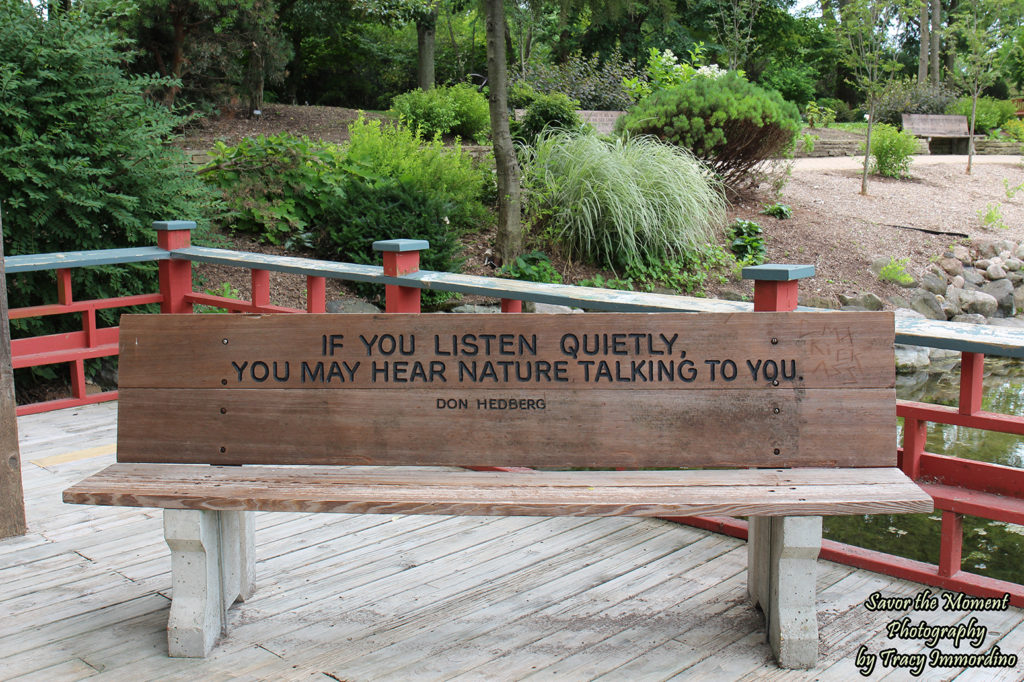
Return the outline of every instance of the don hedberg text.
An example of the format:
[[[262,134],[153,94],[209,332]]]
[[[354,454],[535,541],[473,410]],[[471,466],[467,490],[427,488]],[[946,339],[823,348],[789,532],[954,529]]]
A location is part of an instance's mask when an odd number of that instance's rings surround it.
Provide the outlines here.
[[[906,669],[913,676],[921,676],[926,668],[1012,668],[1018,664],[1018,654],[1004,653],[997,644],[984,652],[977,651],[983,647],[988,633],[987,627],[980,624],[975,616],[951,625],[933,625],[922,619],[915,623],[909,615],[888,622],[885,630],[888,640],[922,641],[929,651],[905,653],[892,646],[875,653],[868,651],[867,645],[862,644],[856,653],[855,664],[862,676],[870,676],[877,667]],[[961,593],[943,592],[937,595],[926,589],[911,597],[885,597],[879,592],[873,592],[864,603],[865,610],[879,612],[908,610],[934,612],[1006,611],[1009,607],[1009,593],[997,598],[972,597]],[[936,647],[942,642],[948,642],[957,649],[963,642],[976,651],[969,652],[944,652]]]
[[[730,382],[746,377],[753,382],[797,381],[797,360],[786,358],[712,358],[690,359],[677,334],[625,333],[562,334],[553,348],[539,351],[537,334],[487,334],[431,335],[426,349],[418,348],[415,334],[358,334],[354,340],[358,354],[339,360],[304,360],[296,362],[260,359],[231,361],[237,382],[288,382],[294,378],[305,384],[342,384],[355,382],[444,384],[449,383],[529,383],[554,384],[581,381],[585,383]],[[319,338],[320,357],[332,357],[347,346],[344,335],[333,334]],[[400,359],[418,354],[423,357],[425,349],[428,359]],[[359,355],[369,360],[355,360]]]

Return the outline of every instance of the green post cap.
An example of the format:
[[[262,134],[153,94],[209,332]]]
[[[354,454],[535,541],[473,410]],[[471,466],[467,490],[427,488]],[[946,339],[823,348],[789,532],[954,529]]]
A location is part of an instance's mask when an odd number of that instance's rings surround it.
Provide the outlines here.
[[[152,223],[152,228],[159,231],[195,230],[196,226],[196,222],[192,221],[156,221]]]
[[[373,242],[373,248],[376,251],[389,252],[400,252],[421,251],[429,249],[429,243],[427,240],[405,239],[394,239],[390,240],[382,240]]]
[[[757,281],[789,281],[812,277],[815,275],[815,265],[808,265],[765,264],[756,266],[750,266],[742,268],[742,278]]]

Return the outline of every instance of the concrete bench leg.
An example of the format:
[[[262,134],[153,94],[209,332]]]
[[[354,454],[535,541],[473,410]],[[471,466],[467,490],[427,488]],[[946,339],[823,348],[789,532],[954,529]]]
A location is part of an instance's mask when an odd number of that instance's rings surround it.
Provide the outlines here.
[[[816,564],[821,545],[822,517],[751,517],[749,526],[748,549],[748,591],[753,602],[761,607],[765,614],[769,643],[780,666],[784,668],[813,668],[817,663],[818,635],[815,600],[816,582]]]
[[[166,509],[164,513],[165,539],[171,551],[172,565],[172,601],[168,624],[168,650],[171,657],[205,657],[226,627],[226,611],[234,602],[243,600],[252,594],[254,573],[254,530],[253,515],[248,512],[224,512]]]

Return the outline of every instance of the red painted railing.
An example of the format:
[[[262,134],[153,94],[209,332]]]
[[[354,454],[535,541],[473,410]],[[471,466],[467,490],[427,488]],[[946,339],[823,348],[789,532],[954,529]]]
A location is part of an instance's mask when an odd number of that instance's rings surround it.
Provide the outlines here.
[[[571,303],[596,309],[629,311],[686,310],[750,310],[746,304],[546,285],[419,271],[419,254],[428,244],[415,240],[392,240],[374,245],[383,252],[383,268],[190,247],[191,222],[156,223],[159,248],[7,257],[7,274],[43,269],[57,270],[57,304],[10,310],[12,319],[68,313],[82,314],[82,331],[13,341],[12,346],[15,368],[68,362],[72,369],[72,398],[19,407],[19,415],[117,398],[116,391],[86,395],[84,360],[117,354],[117,328],[96,328],[96,310],[160,303],[162,312],[191,313],[195,304],[209,305],[235,312],[325,312],[326,277],[385,284],[387,312],[419,312],[421,288],[487,294],[501,299],[502,312],[522,312],[522,299]],[[983,351],[1024,358],[1024,344],[1017,339],[994,338],[983,329],[968,333],[953,325],[923,334],[912,323],[896,330],[908,342],[962,350],[960,400],[957,408],[899,400],[896,413],[904,419],[904,444],[898,454],[901,467],[933,497],[943,519],[938,566],[826,540],[822,542],[822,558],[934,586],[980,596],[1011,595],[1011,604],[1024,607],[1024,586],[961,571],[962,517],[968,515],[1024,525],[1024,470],[924,452],[927,423],[952,424],[1024,436],[1024,417],[981,411]],[[160,262],[160,293],[92,301],[73,301],[71,267],[147,260]],[[252,300],[244,301],[195,292],[192,288],[192,261],[209,261],[251,269]],[[751,273],[755,281],[755,310],[795,310],[797,280],[810,274],[800,266],[774,266],[768,275]],[[270,304],[269,273],[272,269],[306,276],[307,303],[305,311]],[[746,539],[746,522],[737,519],[688,517],[673,520]]]

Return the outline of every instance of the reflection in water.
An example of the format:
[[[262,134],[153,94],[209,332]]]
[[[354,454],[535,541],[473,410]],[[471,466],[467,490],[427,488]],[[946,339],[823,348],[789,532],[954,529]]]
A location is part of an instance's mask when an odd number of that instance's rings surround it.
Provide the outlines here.
[[[916,560],[938,564],[941,512],[928,515],[884,515],[865,517],[826,517],[824,521],[827,538]],[[1024,585],[1024,527],[973,517],[964,517],[963,569]],[[929,424],[926,450],[930,452],[1024,468],[1024,437],[948,425]],[[998,358],[986,358],[982,410],[1013,415],[1024,415],[1024,367],[1021,363]],[[959,367],[950,367],[948,371],[897,377],[897,396],[901,399],[956,406],[959,393]]]

